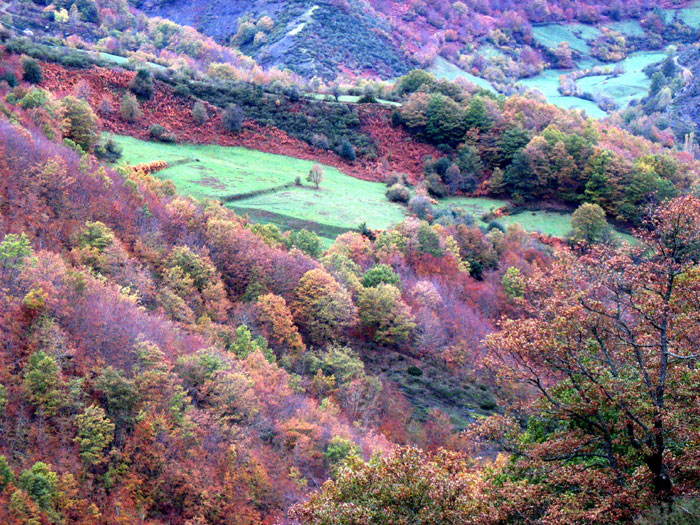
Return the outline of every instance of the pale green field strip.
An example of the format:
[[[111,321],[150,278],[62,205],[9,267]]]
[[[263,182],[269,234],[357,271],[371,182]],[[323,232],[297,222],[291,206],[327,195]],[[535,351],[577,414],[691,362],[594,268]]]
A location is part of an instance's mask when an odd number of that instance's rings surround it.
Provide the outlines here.
[[[558,92],[559,82],[559,75],[571,72],[567,70],[546,70],[539,75],[526,79],[521,79],[518,83],[528,89],[538,91],[544,95],[548,102],[564,109],[573,109],[584,110],[588,116],[598,120],[608,115],[593,102],[572,96],[563,96]]]
[[[547,47],[554,49],[562,42],[569,42],[571,49],[587,55],[592,51],[587,41],[593,40],[600,35],[600,31],[597,27],[581,24],[572,24],[568,25],[556,24],[547,24],[533,27],[533,33],[536,40],[541,44]]]
[[[495,92],[495,90],[491,84],[486,80],[478,77],[465,71],[441,57],[436,57],[432,66],[427,71],[435,75],[437,78],[452,81],[459,77],[463,77],[477,86],[490,91]]]
[[[317,100],[321,100],[327,102],[336,102],[335,96],[329,94],[319,93],[311,93],[307,97]],[[337,102],[341,103],[357,103],[361,98],[360,96],[348,95],[342,95],[338,97]],[[384,105],[395,106],[401,106],[401,103],[393,101],[386,100],[381,98],[377,99],[377,103]]]
[[[494,219],[494,221],[506,227],[515,223],[519,224],[527,231],[563,238],[571,231],[572,214],[549,211],[529,211],[525,210],[512,215],[508,215]],[[474,217],[476,224],[480,226],[486,226],[490,221],[483,221],[482,217],[487,214],[509,204],[506,200],[483,198],[471,198],[455,197],[441,200],[441,206],[451,205],[465,210]],[[634,242],[634,237],[625,233],[615,231],[613,234],[618,240],[626,242]]]
[[[651,82],[643,71],[646,66],[663,61],[667,55],[662,52],[639,52],[631,55],[619,63],[623,67],[625,72],[618,76],[593,76],[580,79],[576,82],[584,91],[594,94],[603,94],[613,98],[623,109],[633,100],[640,99],[647,95]]]

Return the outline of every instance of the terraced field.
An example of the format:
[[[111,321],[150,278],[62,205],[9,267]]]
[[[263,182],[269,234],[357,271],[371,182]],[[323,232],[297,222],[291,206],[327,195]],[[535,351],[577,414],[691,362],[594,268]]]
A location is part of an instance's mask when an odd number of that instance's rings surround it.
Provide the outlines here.
[[[663,60],[667,55],[662,51],[640,51],[631,54],[628,58],[619,63],[624,69],[624,73],[618,76],[606,75],[586,77],[578,80],[577,84],[584,92],[593,96],[604,95],[615,100],[620,107],[626,107],[631,101],[643,98],[648,92],[651,80],[642,72],[645,67]],[[601,33],[601,27],[582,24],[547,24],[534,27],[533,34],[538,43],[549,48],[555,48],[562,42],[567,42],[577,55],[576,65],[581,71],[599,65],[607,65],[593,57],[591,44]],[[583,109],[592,118],[603,118],[607,114],[592,101],[572,96],[563,96],[558,92],[559,76],[570,71],[560,70],[546,70],[541,74],[531,78],[522,80],[518,83],[525,88],[539,91],[553,104],[569,109]],[[658,10],[667,24],[676,19],[695,29],[700,28],[700,1],[693,6],[676,10]],[[639,21],[621,21],[604,24],[607,28],[618,31],[627,38],[643,38],[645,33]]]
[[[580,79],[576,82],[583,92],[595,96],[604,95],[613,99],[623,108],[632,101],[645,97],[650,85],[650,80],[642,70],[649,65],[663,60],[667,55],[663,52],[650,52],[642,51],[630,54],[625,60],[618,62],[625,72],[617,76],[609,75],[590,76]],[[601,31],[596,27],[577,24],[567,26],[551,24],[533,28],[537,41],[551,49],[563,41],[570,42],[571,48],[581,53],[577,65],[582,70],[598,66],[610,65],[597,60],[590,55],[591,49],[589,44]],[[568,109],[581,109],[594,118],[604,118],[607,114],[590,100],[574,96],[562,96],[558,91],[560,75],[572,72],[565,70],[546,70],[539,75],[519,81],[521,85],[529,89],[540,91],[549,102]],[[628,36],[639,36],[644,33],[638,22],[620,22],[608,25]]]
[[[597,27],[581,24],[572,24],[568,25],[556,24],[548,24],[534,27],[533,28],[533,33],[536,40],[541,44],[549,48],[556,48],[560,42],[568,42],[572,50],[574,50],[584,55],[589,55],[591,51],[589,41],[594,39],[600,35],[600,31]]]

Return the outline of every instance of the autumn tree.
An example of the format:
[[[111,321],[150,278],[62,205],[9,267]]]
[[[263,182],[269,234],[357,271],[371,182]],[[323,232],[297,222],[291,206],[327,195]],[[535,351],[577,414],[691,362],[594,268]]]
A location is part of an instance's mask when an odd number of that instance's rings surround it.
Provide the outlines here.
[[[26,367],[24,383],[30,401],[42,411],[47,416],[55,415],[66,402],[66,385],[62,375],[57,360],[41,351],[32,354]]]
[[[38,61],[32,58],[26,57],[22,59],[23,76],[23,80],[31,84],[38,84],[42,82],[43,78],[42,70],[40,65]]]
[[[335,436],[329,442],[324,453],[324,457],[331,468],[335,469],[351,456],[361,456],[361,451],[353,441],[339,436]]]
[[[14,482],[15,477],[13,472],[5,456],[0,454],[0,490],[4,490],[7,485]]]
[[[295,298],[292,303],[291,308],[294,318],[309,336],[314,343],[322,343],[340,336],[344,330],[355,325],[357,317],[356,309],[348,292],[328,273],[324,269],[316,268],[304,274],[294,292]]]
[[[136,411],[139,401],[139,397],[133,379],[126,377],[124,373],[108,365],[95,380],[95,388],[99,395],[100,400],[105,408],[106,414],[114,424],[116,433],[115,440],[116,445],[121,444],[125,434],[132,429],[135,422]]]
[[[155,89],[152,74],[146,69],[139,69],[135,77],[129,85],[130,91],[136,95],[139,99],[148,100],[152,98]]]
[[[235,133],[239,132],[242,128],[245,116],[243,111],[237,104],[229,104],[224,110],[222,118],[222,124],[225,130]]]
[[[597,204],[584,203],[574,213],[572,217],[572,225],[571,238],[576,241],[584,241],[590,243],[595,243],[604,242],[610,237],[610,228],[605,217],[605,211]]]
[[[31,468],[23,470],[18,477],[17,482],[17,486],[31,498],[41,510],[46,512],[54,519],[56,518],[55,511],[56,500],[58,495],[59,479],[57,473],[53,471],[49,465],[43,462],[38,462],[33,464]]]
[[[0,244],[0,276],[11,280],[23,266],[25,262],[33,253],[30,241],[24,232],[20,235],[14,234],[6,234]]]
[[[503,276],[502,279],[503,290],[507,296],[513,298],[522,297],[525,292],[525,280],[518,268],[513,267],[509,267]]]
[[[74,441],[78,444],[81,458],[85,464],[90,466],[95,465],[103,461],[105,449],[112,443],[115,426],[106,416],[105,412],[100,406],[92,405],[84,409],[83,413],[76,416],[75,420],[78,428],[77,436]]]
[[[256,318],[263,335],[273,348],[290,352],[297,355],[304,351],[305,347],[302,341],[297,328],[294,324],[291,312],[288,307],[284,298],[271,294],[266,294],[259,297],[256,303]]]
[[[295,247],[311,257],[318,258],[323,254],[324,247],[319,235],[315,232],[304,229],[300,229],[302,230],[289,232],[287,239],[287,245],[290,247]]]
[[[376,455],[367,463],[357,456],[350,455],[343,466],[338,468],[335,480],[327,481],[320,492],[313,494],[308,502],[296,506],[291,510],[292,517],[307,525],[359,525],[369,523],[380,525],[407,523],[467,523],[468,518],[477,518],[476,512],[471,512],[472,479],[465,473],[465,460],[457,454],[442,452],[427,458],[416,448],[401,448],[385,456]]]
[[[360,292],[358,302],[359,315],[362,325],[368,329],[376,342],[384,344],[400,344],[408,340],[416,325],[408,307],[402,299],[400,291],[394,285],[381,283],[374,287],[366,288]]]
[[[82,148],[85,152],[92,152],[99,141],[99,130],[97,118],[89,104],[85,101],[72,96],[66,96],[61,101],[61,105],[65,121],[65,125],[64,136],[72,140]]]
[[[375,287],[381,284],[388,284],[399,287],[401,280],[398,274],[396,274],[391,266],[384,264],[378,264],[369,269],[364,275],[361,281],[362,285],[366,287]]]
[[[125,93],[121,100],[120,109],[120,113],[122,117],[126,122],[133,123],[141,119],[143,115],[137,100],[131,93]]]
[[[354,146],[351,143],[344,139],[342,142],[338,151],[339,155],[344,159],[351,162],[355,161],[357,156]]]
[[[699,455],[695,442],[699,429],[696,416],[700,378],[698,371],[700,320],[700,200],[692,196],[673,200],[658,210],[642,235],[644,245],[616,255],[603,247],[579,259],[563,254],[550,273],[532,280],[528,286],[529,316],[525,319],[503,321],[500,332],[488,337],[489,365],[511,389],[516,383],[531,388],[534,398],[522,405],[522,416],[529,416],[528,430],[521,433],[515,424],[487,423],[488,434],[498,437],[502,447],[514,454],[521,478],[544,493],[558,489],[557,502],[580,491],[576,487],[597,486],[587,498],[569,504],[570,510],[582,518],[592,512],[611,512],[609,520],[619,519],[652,500],[670,502],[679,494],[697,493]],[[538,520],[558,515],[557,505],[547,508],[544,497]],[[538,471],[547,465],[548,478],[538,480]]]
[[[319,187],[324,178],[324,171],[322,167],[318,164],[314,164],[309,172],[307,177],[307,181],[313,183],[318,190]]]
[[[208,118],[208,114],[206,109],[203,103],[198,100],[194,105],[192,111],[192,118],[196,125],[200,126],[207,122]]]

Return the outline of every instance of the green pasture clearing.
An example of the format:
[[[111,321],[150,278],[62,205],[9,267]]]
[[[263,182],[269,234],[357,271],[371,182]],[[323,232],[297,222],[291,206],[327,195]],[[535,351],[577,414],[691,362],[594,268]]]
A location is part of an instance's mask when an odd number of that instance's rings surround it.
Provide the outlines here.
[[[479,54],[487,58],[495,58],[504,57],[505,55],[501,50],[497,48],[493,45],[489,43],[485,43],[480,46],[478,50]]]
[[[433,74],[438,78],[453,81],[459,77],[463,77],[477,86],[490,91],[495,92],[494,88],[487,80],[480,78],[465,71],[441,57],[436,57],[431,67],[426,70]]]
[[[548,102],[565,109],[576,109],[585,110],[586,114],[595,119],[603,118],[608,115],[593,102],[572,96],[563,96],[558,92],[559,82],[559,75],[571,72],[567,70],[557,70],[551,69],[545,71],[534,77],[519,80],[519,84],[530,90],[535,90],[540,92],[544,95]]]
[[[304,221],[312,221],[324,225],[340,228],[356,228],[365,221],[371,229],[385,229],[405,219],[405,208],[397,204],[389,203],[385,196],[386,186],[382,184],[362,181],[343,174],[327,166],[325,179],[318,190],[309,186],[299,187],[295,186],[276,192],[257,196],[231,203],[232,206],[273,212]]]
[[[481,221],[483,216],[492,212],[509,204],[509,202],[505,200],[477,197],[449,197],[439,201],[438,208],[445,208],[451,206],[463,209],[474,218],[475,222],[481,225],[486,225],[488,222]]]
[[[327,247],[339,234],[356,229],[365,221],[370,229],[386,229],[406,218],[405,207],[386,201],[384,184],[359,180],[343,173],[333,167],[325,166],[325,178],[318,190],[306,183],[305,178],[314,162],[237,147],[226,147],[213,145],[167,144],[143,141],[125,136],[115,136],[114,140],[123,148],[122,162],[131,165],[159,160],[178,164],[156,173],[158,177],[172,179],[181,193],[199,198],[212,198],[222,200],[234,195],[270,190],[270,192],[230,201],[226,205],[241,215],[248,215],[253,222],[276,224],[283,230],[309,229],[319,234]],[[571,229],[571,214],[542,211],[525,211],[497,219],[504,226],[518,222],[527,230],[562,237]],[[508,204],[506,200],[483,198],[454,197],[440,200],[439,207],[453,206],[465,209],[479,225],[484,226],[483,216]],[[292,185],[297,176],[302,177],[303,187]]]
[[[540,233],[557,237],[564,238],[571,230],[572,213],[539,210],[533,211],[526,210],[494,219],[498,223],[506,227],[512,224],[519,224],[527,231]],[[483,221],[482,217],[491,212],[508,205],[508,201],[499,199],[481,198],[454,197],[441,200],[439,207],[446,207],[450,205],[465,209],[474,219],[477,225],[486,226],[490,221]],[[616,231],[612,234],[620,241],[631,243],[635,242],[631,235]]]
[[[372,229],[385,229],[405,218],[405,207],[388,202],[385,196],[386,188],[384,184],[359,180],[328,166],[324,166],[325,177],[318,191],[304,180],[314,162],[237,147],[225,147],[214,145],[168,144],[143,141],[125,136],[118,136],[114,138],[123,149],[122,162],[131,165],[159,160],[178,164],[158,172],[157,176],[172,179],[179,192],[199,198],[211,198],[223,200],[230,196],[268,190],[272,192],[228,202],[228,206],[241,213],[248,213],[252,221],[278,224],[282,227],[311,229],[328,239],[333,239],[340,233],[356,228],[364,222]],[[293,186],[296,176],[301,178],[303,186]]]
[[[700,5],[696,5],[694,6],[677,10],[677,17],[687,25],[692,28],[696,29],[700,28]]]
[[[613,98],[623,108],[633,100],[641,98],[647,95],[651,81],[642,70],[647,66],[661,61],[666,58],[666,54],[662,52],[639,52],[631,55],[619,63],[623,67],[625,72],[619,76],[607,75],[586,77],[576,81],[583,91],[594,95],[603,94]]]
[[[128,57],[103,52],[99,52],[88,50],[65,47],[64,49],[74,53],[78,53],[92,57],[96,57],[113,63],[119,66],[124,66],[132,63],[136,64],[138,63],[146,66],[152,69],[164,71],[167,67],[157,63],[149,62],[142,63],[140,62],[136,62]]]
[[[591,50],[588,42],[600,35],[600,31],[597,27],[581,24],[571,24],[567,25],[557,24],[546,24],[533,27],[533,33],[536,40],[542,45],[554,49],[562,42],[569,42],[571,49],[588,56]]]
[[[329,102],[336,102],[335,96],[329,94],[317,93],[312,93],[307,96],[312,99],[319,100]],[[346,95],[342,95],[338,97],[337,102],[345,103],[358,103],[361,97],[360,96]],[[402,105],[399,102],[391,101],[383,99],[377,99],[377,102],[383,105],[400,106]]]
[[[98,54],[101,58],[112,61],[113,62],[120,65],[123,65],[129,62],[129,59],[126,57],[111,54],[103,52],[99,52]]]
[[[617,31],[621,33],[626,36],[640,37],[644,36],[645,32],[639,21],[635,20],[625,21],[613,22],[604,24],[604,26],[612,30]]]
[[[507,227],[512,224],[518,223],[527,231],[531,231],[562,238],[566,236],[571,230],[571,224],[572,214],[547,211],[524,211],[519,213],[498,218],[497,222]]]
[[[646,96],[650,85],[650,80],[643,71],[645,67],[663,60],[667,55],[662,52],[638,52],[632,54],[620,63],[625,72],[619,76],[605,75],[586,77],[578,80],[577,84],[585,91],[594,95],[603,94],[612,98],[624,107],[634,100]],[[604,118],[607,114],[597,106],[594,102],[577,97],[561,95],[558,90],[559,84],[559,76],[571,72],[566,70],[559,70],[549,69],[534,77],[520,80],[519,84],[529,89],[541,92],[547,99],[551,103],[567,109],[584,109],[589,116],[596,118]],[[606,65],[592,60],[586,60],[585,66],[581,63],[582,67],[587,69],[597,65]]]
[[[565,238],[571,230],[572,213],[567,213],[551,211],[530,211],[526,210],[512,215],[508,215],[497,219],[498,222],[507,227],[512,224],[520,224],[526,231],[537,232],[543,234],[561,238]],[[613,236],[618,242],[635,243],[635,238],[628,234],[616,231],[613,231]]]
[[[558,237],[564,237],[571,230],[571,214],[546,211],[523,211],[516,214],[504,216],[494,220],[506,227],[511,224],[518,223],[527,231],[537,232]],[[440,201],[440,206],[445,207],[450,205],[464,209],[471,214],[478,225],[484,226],[492,221],[482,221],[483,216],[509,204],[506,200],[482,198],[453,197]]]
[[[169,144],[144,141],[124,136],[119,136],[114,138],[123,149],[122,161],[131,165],[162,160],[173,166],[157,174],[172,179],[180,192],[199,198],[211,198],[222,199],[230,195],[268,189],[293,182],[297,175],[306,177],[312,163],[277,155],[271,155],[243,148],[230,148],[213,145]]]

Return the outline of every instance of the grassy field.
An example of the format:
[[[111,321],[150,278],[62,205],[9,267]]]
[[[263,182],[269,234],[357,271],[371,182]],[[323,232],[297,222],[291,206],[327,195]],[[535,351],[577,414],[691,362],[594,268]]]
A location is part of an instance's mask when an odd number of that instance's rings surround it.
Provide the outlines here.
[[[434,74],[438,78],[452,81],[459,77],[463,77],[478,86],[487,90],[496,92],[491,84],[486,80],[475,76],[463,70],[441,57],[436,57],[436,58],[433,64],[427,71]]]
[[[459,197],[450,197],[441,200],[439,204],[439,208],[445,208],[449,206],[453,206],[457,208],[461,208],[471,215],[479,225],[485,226],[488,223],[480,219],[485,215],[509,204],[509,202],[505,200],[487,198]]]
[[[631,101],[646,96],[650,85],[650,79],[642,72],[646,66],[663,60],[666,55],[662,52],[636,52],[620,63],[625,72],[617,77],[604,75],[587,77],[576,81],[583,91],[595,95],[606,95],[617,101],[621,107],[627,106]],[[554,48],[560,41],[568,41],[573,49],[577,50],[582,56],[578,62],[578,67],[584,69],[603,64],[590,56],[590,47],[587,42],[599,35],[599,28],[580,24],[568,25],[550,24],[533,28],[535,36],[540,43]],[[546,70],[539,75],[519,81],[521,85],[531,89],[540,91],[550,103],[569,109],[583,109],[592,118],[604,118],[607,114],[593,102],[576,97],[561,95],[558,91],[560,75],[568,72],[561,70]],[[628,36],[640,36],[641,26],[636,22],[621,22],[608,25]]]
[[[630,20],[628,21],[623,21],[607,23],[604,26],[610,29],[619,32],[627,36],[635,36],[639,37],[644,36],[644,30],[639,21],[635,20]]]
[[[571,230],[572,214],[550,211],[524,211],[511,215],[507,215],[494,220],[506,227],[512,224],[520,224],[526,231],[537,232],[547,235],[564,238]],[[509,202],[504,200],[484,198],[475,198],[455,197],[442,200],[440,206],[444,207],[450,205],[464,209],[473,216],[477,224],[485,227],[490,221],[483,221],[482,217],[490,212],[509,204]],[[612,234],[620,241],[627,242],[634,242],[633,236],[616,231]]]
[[[123,148],[122,162],[132,165],[157,160],[180,163],[156,174],[174,180],[179,192],[199,198],[212,198],[224,200],[232,196],[266,190],[272,192],[229,202],[230,207],[240,213],[247,214],[256,222],[274,223],[283,228],[307,228],[315,231],[329,240],[346,231],[357,228],[363,221],[372,229],[383,229],[401,221],[405,216],[405,208],[387,201],[385,195],[386,188],[384,184],[359,180],[349,176],[332,167],[325,166],[325,178],[318,190],[310,186],[305,180],[313,162],[241,148],[211,145],[167,144],[142,141],[129,137],[119,136],[114,138]],[[303,187],[293,186],[296,176],[301,176]],[[274,191],[285,184],[289,186]]]
[[[336,102],[335,98],[332,95],[320,93],[311,93],[307,97],[317,100],[322,100],[328,102]],[[361,96],[347,95],[342,95],[338,97],[338,102],[349,103],[356,103],[360,100]],[[400,102],[396,102],[383,99],[377,99],[377,102],[383,105],[396,106],[401,106]]]
[[[178,164],[156,173],[158,177],[168,178],[174,181],[180,193],[198,198],[212,198],[224,201],[239,215],[248,215],[253,222],[277,224],[282,230],[307,229],[319,234],[328,247],[339,234],[356,229],[364,221],[371,229],[385,229],[406,218],[405,207],[386,201],[384,184],[364,181],[346,175],[332,167],[325,166],[325,178],[318,190],[304,180],[313,162],[241,148],[211,145],[167,144],[143,141],[125,136],[113,137],[124,148],[121,162],[131,165],[159,160]],[[562,237],[570,231],[571,215],[544,211],[529,211],[497,219],[504,226],[518,222],[527,230]],[[479,225],[484,226],[483,216],[508,204],[505,200],[482,198],[453,197],[441,200],[439,207],[455,206],[465,209]],[[234,198],[244,193],[269,191],[244,198]],[[302,177],[303,186],[293,185],[296,176]]]
[[[558,92],[559,82],[559,76],[568,72],[564,70],[555,70],[549,69],[534,77],[520,80],[519,84],[529,89],[541,92],[551,104],[567,109],[576,109],[585,110],[586,114],[591,117],[597,119],[603,118],[608,115],[593,102],[572,96],[563,96]]]
[[[506,227],[511,224],[518,223],[526,230],[564,238],[571,228],[571,214],[542,211],[525,211],[512,215],[505,216],[494,220]],[[509,204],[509,202],[504,200],[484,198],[476,198],[454,197],[441,201],[441,207],[450,205],[464,209],[473,216],[478,225],[485,226],[491,221],[482,221],[483,216]]]
[[[556,48],[560,42],[569,42],[571,49],[585,55],[589,54],[591,50],[590,45],[587,43],[600,35],[600,31],[597,27],[581,24],[571,24],[567,25],[557,24],[547,24],[533,27],[533,33],[536,40],[541,44],[550,48]]]
[[[627,105],[633,100],[641,98],[647,95],[651,82],[649,78],[644,74],[643,69],[649,65],[662,61],[666,58],[666,54],[662,52],[639,52],[631,55],[619,63],[624,69],[625,73],[618,76],[592,76],[578,80],[577,84],[586,92],[594,94],[604,94],[611,97],[623,107]]]
[[[692,28],[696,29],[700,28],[700,3],[696,3],[696,5],[691,7],[685,8],[678,10],[678,17],[687,25]]]
[[[572,215],[567,213],[561,213],[546,211],[525,211],[516,214],[502,217],[496,220],[501,224],[507,227],[508,225],[518,223],[527,231],[533,231],[557,237],[564,237],[571,231],[571,221]]]

